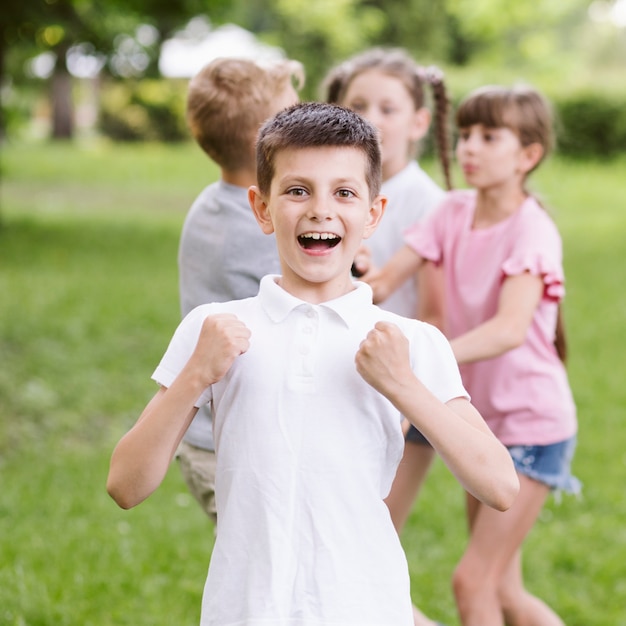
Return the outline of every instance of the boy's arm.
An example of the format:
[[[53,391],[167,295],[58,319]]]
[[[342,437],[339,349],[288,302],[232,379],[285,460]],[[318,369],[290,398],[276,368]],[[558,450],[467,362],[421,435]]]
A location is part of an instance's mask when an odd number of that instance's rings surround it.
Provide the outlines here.
[[[356,358],[357,369],[366,381],[390,400],[399,411],[426,437],[461,484],[469,493],[489,506],[502,511],[510,507],[519,489],[519,482],[509,453],[492,433],[478,412],[466,398],[456,398],[444,404],[437,399],[421,382],[415,375],[410,366],[408,341],[397,326],[384,322],[379,322],[362,343]]]
[[[423,260],[414,250],[407,245],[403,245],[380,270],[371,265],[366,268],[364,262],[361,267],[363,274],[361,279],[369,284],[373,291],[374,298],[374,302],[377,303],[384,301],[392,294],[409,278],[417,272]]]
[[[236,357],[248,350],[250,330],[232,314],[221,314],[207,317],[203,323],[196,347],[191,357],[169,388],[161,387],[147,405],[136,423],[117,445],[112,455],[107,483],[107,491],[120,507],[127,509],[137,505],[149,496],[161,484],[178,445],[198,409],[193,405],[205,389],[222,378],[231,366]]]

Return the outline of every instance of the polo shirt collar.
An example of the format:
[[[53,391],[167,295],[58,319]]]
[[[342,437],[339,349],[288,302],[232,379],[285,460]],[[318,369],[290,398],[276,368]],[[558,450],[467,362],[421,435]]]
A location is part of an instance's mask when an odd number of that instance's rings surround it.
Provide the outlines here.
[[[355,289],[341,297],[315,306],[288,293],[277,284],[278,275],[267,275],[261,279],[259,293],[259,297],[263,308],[273,322],[277,323],[283,321],[295,309],[302,306],[315,308],[320,307],[333,311],[349,327],[355,319],[355,312],[372,305],[372,290],[366,283],[354,281]]]

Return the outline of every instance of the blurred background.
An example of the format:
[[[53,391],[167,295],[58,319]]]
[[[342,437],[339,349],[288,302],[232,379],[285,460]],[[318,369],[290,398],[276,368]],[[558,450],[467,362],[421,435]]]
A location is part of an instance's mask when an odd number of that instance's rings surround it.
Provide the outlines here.
[[[0,626],[181,626],[196,624],[214,531],[173,466],[158,491],[132,511],[121,511],[104,491],[111,451],[156,390],[150,376],[179,320],[177,253],[182,223],[196,195],[218,177],[218,170],[189,137],[184,114],[188,80],[216,56],[289,57],[302,61],[308,76],[302,99],[318,99],[320,81],[334,64],[372,45],[405,47],[420,64],[442,68],[453,104],[473,88],[489,83],[529,82],[550,97],[557,115],[558,150],[531,178],[530,184],[554,218],[563,237],[567,295],[564,306],[569,338],[568,370],[578,409],[580,430],[573,472],[584,482],[583,498],[551,498],[526,543],[524,566],[528,587],[560,612],[567,626],[626,626],[626,450],[624,360],[626,349],[626,262],[626,0],[3,0],[0,18]],[[459,625],[449,579],[466,543],[463,491],[441,462],[435,463],[402,535],[410,567],[413,600],[429,615],[450,626]],[[427,140],[420,165],[440,183],[441,173]]]
[[[480,84],[521,80],[536,85],[553,100],[561,123],[559,141],[561,153],[606,156],[626,149],[626,36],[626,0],[535,0],[526,3],[501,0],[268,0],[182,0],[178,2],[160,0],[4,0],[0,26],[0,83],[2,87],[2,132],[6,138],[25,136],[67,138],[94,133],[125,141],[153,140],[180,141],[188,138],[183,116],[187,79],[215,56],[290,57],[303,62],[307,72],[306,99],[318,98],[320,81],[331,65],[371,45],[403,46],[423,65],[436,64],[444,70],[454,99]]]

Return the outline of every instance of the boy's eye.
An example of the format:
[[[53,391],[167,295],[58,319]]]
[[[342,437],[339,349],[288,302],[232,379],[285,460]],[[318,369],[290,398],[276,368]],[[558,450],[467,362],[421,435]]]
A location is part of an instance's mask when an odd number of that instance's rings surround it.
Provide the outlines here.
[[[460,139],[465,141],[469,139],[470,134],[468,130],[461,129],[459,133],[459,137]]]
[[[342,198],[350,198],[355,196],[354,192],[348,189],[342,189],[338,190],[337,195]]]
[[[287,190],[287,194],[290,195],[298,197],[304,196],[306,194],[306,190],[304,188],[300,187],[293,187]]]

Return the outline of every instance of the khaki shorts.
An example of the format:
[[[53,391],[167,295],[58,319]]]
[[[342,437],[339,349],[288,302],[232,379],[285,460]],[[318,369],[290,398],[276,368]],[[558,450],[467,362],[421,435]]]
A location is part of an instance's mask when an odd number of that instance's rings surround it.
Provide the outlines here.
[[[199,503],[204,511],[215,524],[217,519],[215,497],[215,487],[216,459],[215,452],[194,446],[184,441],[179,446],[176,455],[182,475],[191,493]]]

